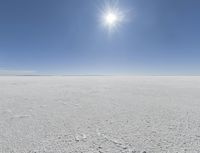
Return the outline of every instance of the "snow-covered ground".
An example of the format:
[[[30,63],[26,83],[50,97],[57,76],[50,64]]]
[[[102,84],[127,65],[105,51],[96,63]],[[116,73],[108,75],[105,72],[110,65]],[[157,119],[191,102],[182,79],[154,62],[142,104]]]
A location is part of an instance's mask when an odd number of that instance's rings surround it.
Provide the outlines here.
[[[200,77],[126,77],[100,76],[54,77],[46,77],[0,77],[0,153],[146,153],[200,153]]]

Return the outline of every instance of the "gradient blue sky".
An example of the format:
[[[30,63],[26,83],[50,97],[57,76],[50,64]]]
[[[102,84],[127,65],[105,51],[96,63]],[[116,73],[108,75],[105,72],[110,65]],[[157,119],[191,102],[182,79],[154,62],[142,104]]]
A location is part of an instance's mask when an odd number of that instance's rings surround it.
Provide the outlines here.
[[[137,74],[166,75],[200,75],[200,0],[119,0],[119,7],[128,11],[126,18],[128,20],[122,24],[118,30],[109,35],[107,30],[99,22],[100,10],[104,4],[104,0],[0,0],[0,70],[27,71],[35,71],[40,74]]]

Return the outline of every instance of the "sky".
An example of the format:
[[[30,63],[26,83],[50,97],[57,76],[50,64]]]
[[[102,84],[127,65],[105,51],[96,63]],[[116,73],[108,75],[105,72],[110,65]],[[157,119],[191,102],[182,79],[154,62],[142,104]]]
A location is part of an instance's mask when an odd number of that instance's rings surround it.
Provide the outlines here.
[[[105,3],[112,6],[113,2],[104,0],[0,0],[0,73],[5,72],[33,72],[38,74],[79,75],[103,75],[122,74],[145,75],[200,75],[200,0],[118,0],[115,7],[119,10],[123,12],[123,21],[111,32],[102,23],[102,12],[105,12]]]

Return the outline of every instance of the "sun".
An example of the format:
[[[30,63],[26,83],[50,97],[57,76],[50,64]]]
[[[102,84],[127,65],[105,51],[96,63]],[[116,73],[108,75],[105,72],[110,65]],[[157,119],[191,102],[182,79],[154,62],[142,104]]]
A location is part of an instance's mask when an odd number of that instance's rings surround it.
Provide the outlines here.
[[[105,24],[109,25],[107,26],[112,26],[116,24],[118,20],[118,16],[115,14],[111,12],[109,12],[109,13],[105,15],[104,20],[105,20]]]
[[[106,3],[101,11],[100,18],[101,16],[100,20],[102,25],[107,29],[109,33],[118,30],[121,25],[124,21],[125,15],[124,11],[121,9],[120,8],[117,2],[118,1],[113,1],[113,2],[112,4],[109,0],[108,3]]]

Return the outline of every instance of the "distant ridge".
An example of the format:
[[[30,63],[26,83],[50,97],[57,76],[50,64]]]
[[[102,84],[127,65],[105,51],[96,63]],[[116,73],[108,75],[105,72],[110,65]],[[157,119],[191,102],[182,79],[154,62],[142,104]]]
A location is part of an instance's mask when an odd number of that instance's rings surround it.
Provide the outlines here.
[[[19,70],[11,70],[1,69],[0,72],[0,76],[19,76],[26,75],[27,76],[32,75],[36,75],[38,74],[34,71]]]

